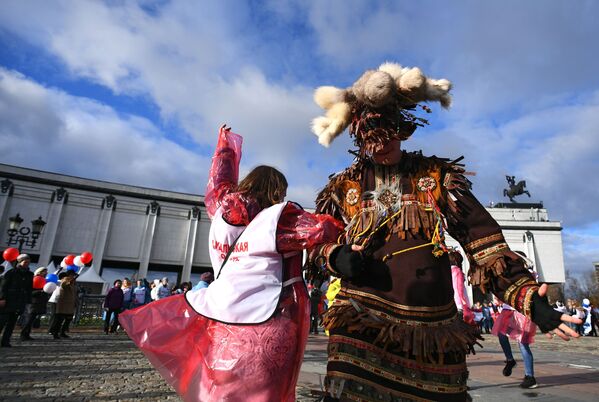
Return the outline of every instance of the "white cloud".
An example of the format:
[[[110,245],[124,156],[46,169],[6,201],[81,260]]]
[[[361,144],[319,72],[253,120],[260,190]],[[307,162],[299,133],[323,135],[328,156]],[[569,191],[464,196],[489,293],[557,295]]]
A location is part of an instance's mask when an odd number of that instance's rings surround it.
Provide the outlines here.
[[[480,119],[499,112],[533,109],[555,95],[597,88],[599,84],[599,55],[595,39],[599,34],[599,29],[595,17],[599,11],[599,4],[591,1],[564,4],[559,1],[530,1],[525,4],[515,1],[506,1],[494,3],[475,1],[458,1],[440,6],[438,1],[422,1],[416,6],[409,2],[371,2],[338,0],[312,3],[310,11],[310,22],[316,31],[318,48],[323,60],[342,71],[360,72],[366,68],[373,68],[386,59],[391,59],[406,65],[418,65],[429,75],[446,77],[454,82],[456,119]]]
[[[209,164],[209,158],[199,156],[164,138],[164,134],[148,120],[131,115],[121,116],[111,108],[89,99],[71,96],[57,89],[46,88],[15,72],[0,69],[0,147],[5,163],[93,178],[137,185],[196,193],[202,193],[207,171],[201,167]]]
[[[597,98],[591,95],[599,89],[599,52],[595,51],[599,27],[594,21],[599,7],[591,1],[565,5],[560,1],[483,3],[469,0],[439,7],[437,3],[363,2],[349,0],[324,2],[271,2],[266,5],[286,23],[304,18],[310,38],[294,38],[289,57],[285,52],[286,43],[262,43],[245,2],[167,2],[154,13],[147,13],[135,2],[57,2],[49,6],[39,2],[5,1],[0,16],[0,26],[48,52],[62,61],[74,77],[87,79],[111,89],[114,93],[143,97],[156,105],[163,119],[177,123],[205,150],[215,143],[217,127],[225,121],[246,138],[242,171],[262,162],[281,167],[292,185],[288,193],[308,207],[330,173],[350,164],[348,136],[338,139],[328,151],[319,147],[309,130],[309,121],[321,113],[311,100],[312,84],[276,82],[260,67],[270,63],[288,71],[309,66],[314,76],[327,78],[315,85],[350,85],[364,69],[389,59],[408,65],[420,65],[428,75],[450,78],[454,83],[454,110],[436,113],[434,125],[418,132],[405,146],[411,149],[423,149],[426,154],[455,157],[465,153],[468,168],[477,171],[475,192],[483,203],[498,201],[505,186],[504,175],[513,174],[526,179],[534,200],[543,200],[553,219],[562,219],[566,228],[599,220],[594,202],[598,197],[597,161],[598,141]],[[202,193],[209,161],[166,139],[165,133],[145,119],[121,115],[105,105],[44,87],[12,73],[4,73],[2,103],[0,128],[4,147],[20,145],[17,151],[8,152],[13,163],[136,184]],[[39,148],[44,143],[45,156],[22,150]],[[121,169],[122,161],[130,159],[131,170]],[[126,149],[136,149],[143,156],[131,155]],[[82,161],[81,151],[90,156]]]
[[[236,54],[246,54],[252,50],[245,49],[243,37],[235,37],[234,20],[243,18],[213,3],[200,7],[194,2],[174,2],[167,5],[156,15],[148,15],[134,3],[125,3],[115,8],[100,2],[61,3],[59,13],[50,14],[45,21],[33,4],[12,3],[1,23],[38,45],[47,46],[49,51],[60,58],[75,77],[82,77],[110,88],[114,93],[147,97],[157,105],[164,119],[176,121],[188,132],[194,141],[208,148],[215,144],[217,128],[225,121],[245,137],[243,169],[259,164],[273,164],[288,174],[291,184],[306,185],[310,179],[322,184],[335,167],[325,159],[320,169],[306,168],[305,155],[322,152],[309,131],[310,119],[319,112],[311,100],[312,88],[300,85],[284,86],[269,81],[262,72],[251,66],[237,62]],[[299,194],[301,203],[312,203],[315,194]],[[34,13],[35,29],[24,17]]]
[[[566,265],[565,268],[575,274],[579,274],[593,270],[593,262],[599,262],[599,250],[597,246],[599,243],[599,224],[594,224],[585,228],[577,229],[568,229],[564,231],[564,256]]]

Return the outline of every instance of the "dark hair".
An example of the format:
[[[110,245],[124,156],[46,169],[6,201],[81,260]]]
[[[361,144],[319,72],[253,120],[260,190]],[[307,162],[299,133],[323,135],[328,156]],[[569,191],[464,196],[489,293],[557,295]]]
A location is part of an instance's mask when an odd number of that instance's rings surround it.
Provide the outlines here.
[[[253,169],[238,185],[237,191],[253,198],[257,201],[261,208],[266,208],[276,204],[282,202],[285,197],[288,184],[286,178],[281,172],[274,168],[269,166],[262,165]]]
[[[113,286],[114,286],[118,283],[120,282],[122,285],[122,281],[119,279],[118,279],[113,282]]]
[[[200,280],[203,281],[211,283],[214,279],[214,276],[212,272],[205,272],[200,275]]]

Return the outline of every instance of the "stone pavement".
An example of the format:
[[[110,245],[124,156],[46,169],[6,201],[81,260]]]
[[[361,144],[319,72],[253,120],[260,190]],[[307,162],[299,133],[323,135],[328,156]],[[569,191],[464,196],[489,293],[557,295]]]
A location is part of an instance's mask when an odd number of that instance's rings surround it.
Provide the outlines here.
[[[71,340],[53,340],[50,335],[38,332],[33,334],[35,341],[21,342],[13,336],[13,348],[0,348],[0,401],[180,401],[180,399],[150,365],[142,354],[124,334],[106,336],[98,330],[86,331],[74,329]],[[541,387],[533,390],[523,390],[517,387],[523,375],[522,365],[517,346],[513,344],[514,353],[519,363],[511,377],[502,377],[503,357],[495,337],[487,336],[483,349],[469,359],[471,394],[475,401],[599,401],[599,338],[585,338],[567,343],[555,340],[550,341],[539,335],[532,349],[535,356],[535,372]],[[297,388],[297,401],[318,401],[326,366],[326,348],[327,338],[323,335],[310,336]]]
[[[547,339],[542,333],[535,337],[536,341],[531,347],[534,357],[535,376],[539,384],[538,389],[524,390],[518,387],[524,376],[522,361],[517,343],[511,342],[513,353],[518,363],[510,377],[503,377],[501,373],[504,365],[504,356],[496,338],[491,335],[484,335],[483,349],[476,348],[478,354],[468,357],[470,395],[477,401],[495,401],[500,402],[511,401],[599,401],[599,338],[586,337],[568,342],[555,339]],[[326,335],[310,335],[298,384],[298,401],[319,401],[318,393],[326,372]]]

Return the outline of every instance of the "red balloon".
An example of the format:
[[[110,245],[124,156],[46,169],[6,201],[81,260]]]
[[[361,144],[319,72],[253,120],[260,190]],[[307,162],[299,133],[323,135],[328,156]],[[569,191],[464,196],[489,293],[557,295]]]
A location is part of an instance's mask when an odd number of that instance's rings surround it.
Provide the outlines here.
[[[86,264],[90,263],[93,259],[93,255],[91,252],[85,251],[80,255],[81,263],[82,261],[85,265]]]
[[[66,266],[73,265],[75,256],[73,255],[67,255],[64,259]]]
[[[46,280],[43,276],[37,275],[35,275],[33,279],[33,288],[36,289],[43,289],[44,286],[46,282]]]
[[[20,254],[18,249],[14,248],[7,248],[3,253],[3,258],[7,261],[12,262],[16,260],[19,254]]]

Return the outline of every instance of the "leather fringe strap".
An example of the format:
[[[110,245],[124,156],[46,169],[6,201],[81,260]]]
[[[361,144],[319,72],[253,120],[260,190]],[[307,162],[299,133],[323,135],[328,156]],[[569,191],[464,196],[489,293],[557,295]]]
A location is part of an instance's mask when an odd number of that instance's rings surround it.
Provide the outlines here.
[[[463,355],[475,352],[473,346],[476,344],[482,347],[478,340],[483,340],[477,328],[466,324],[455,314],[449,318],[442,320],[430,322],[398,319],[387,314],[361,305],[354,300],[350,299],[350,303],[334,303],[323,316],[323,325],[329,331],[339,328],[344,328],[349,332],[365,334],[375,339],[372,343],[386,350],[406,353],[414,356],[419,361],[443,364],[444,354],[452,354]]]

